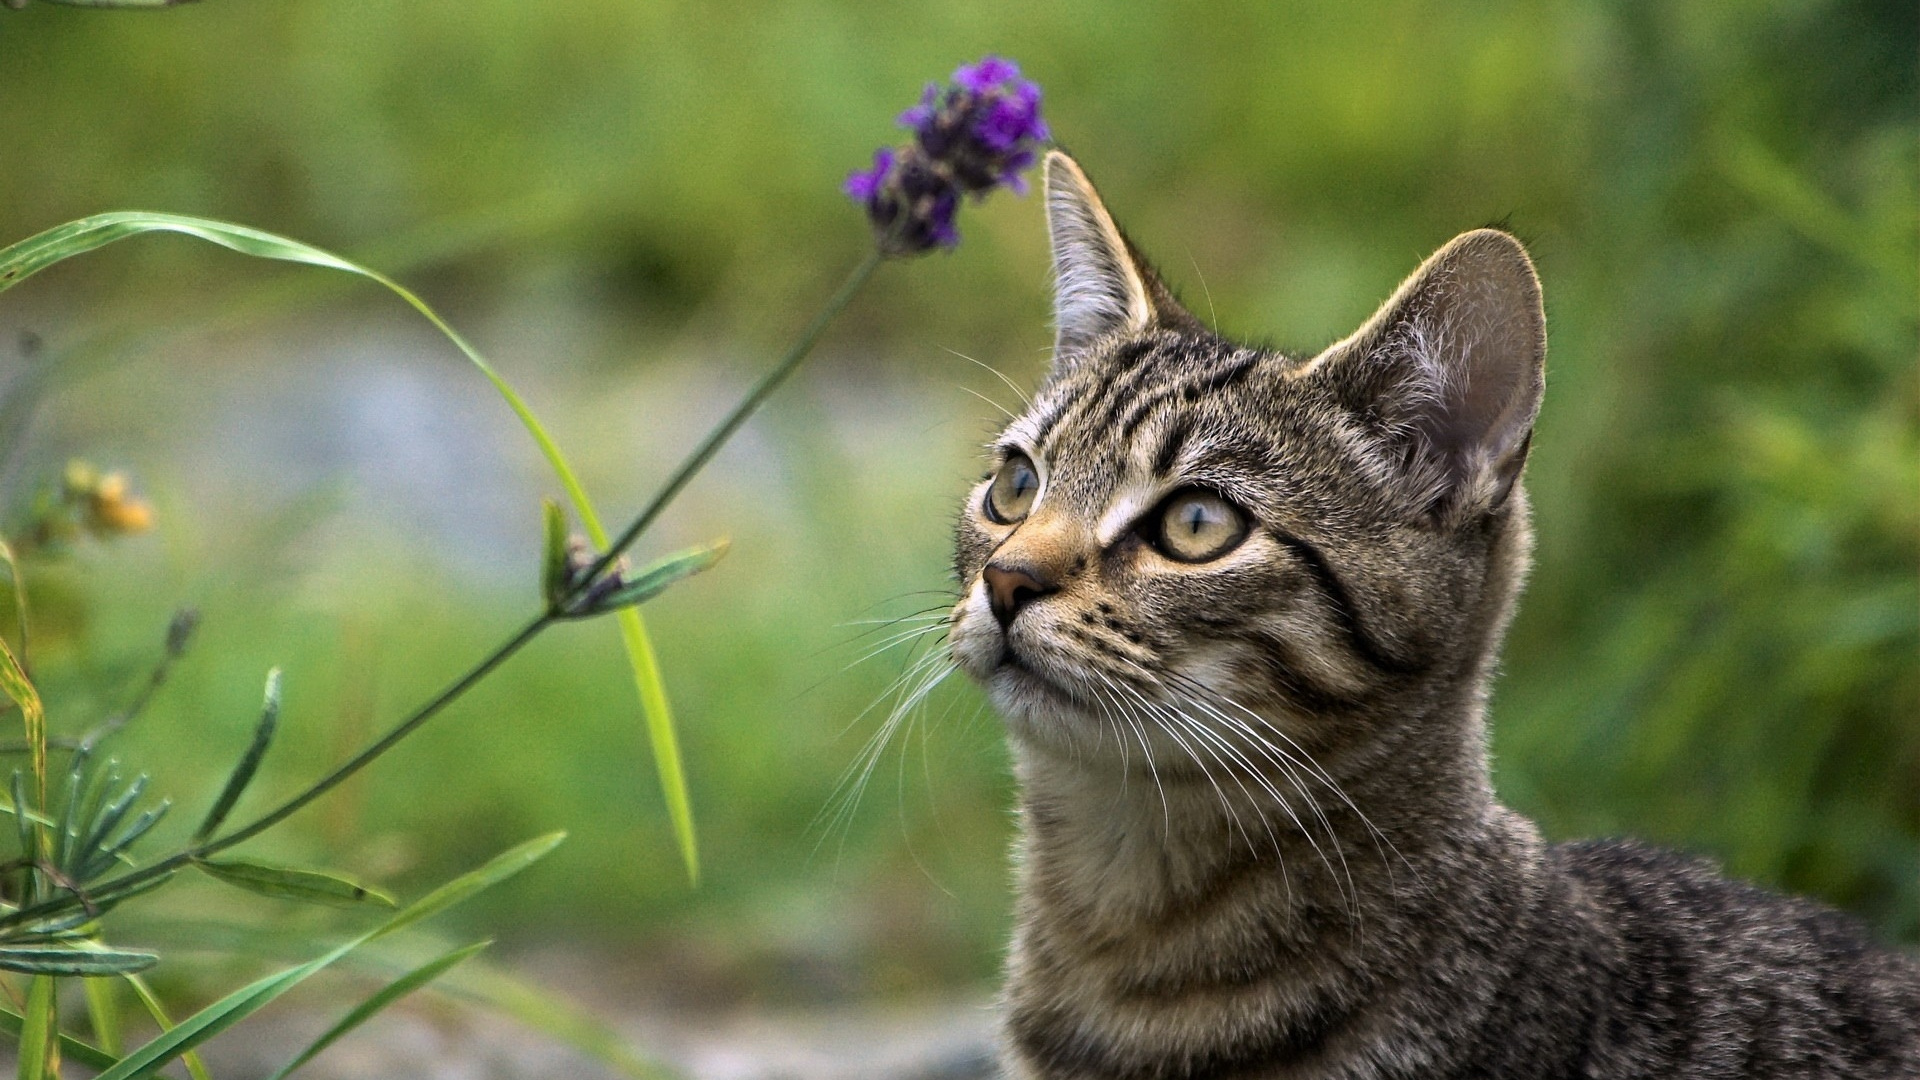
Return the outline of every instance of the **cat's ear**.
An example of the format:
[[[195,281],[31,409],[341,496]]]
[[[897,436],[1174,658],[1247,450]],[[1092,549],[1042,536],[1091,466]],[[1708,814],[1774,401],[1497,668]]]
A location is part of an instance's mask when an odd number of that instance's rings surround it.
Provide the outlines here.
[[[1498,230],[1483,229],[1460,235],[1429,258],[1358,332],[1329,349],[1315,366],[1350,408],[1385,441],[1412,488],[1413,497],[1438,518],[1457,522],[1503,504],[1524,466],[1543,390],[1545,323],[1539,283],[1532,262],[1516,238]]]
[[[1079,165],[1069,156],[1057,150],[1048,153],[1044,162],[1046,210],[1052,250],[1057,362],[1073,356],[1107,335],[1134,335],[1154,324],[1186,323],[1191,319],[1172,298],[1151,269],[1133,251]]]

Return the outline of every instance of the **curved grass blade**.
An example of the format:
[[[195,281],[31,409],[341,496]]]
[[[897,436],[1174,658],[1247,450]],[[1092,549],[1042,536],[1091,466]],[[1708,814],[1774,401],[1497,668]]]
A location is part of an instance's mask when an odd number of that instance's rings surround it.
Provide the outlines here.
[[[137,1080],[154,1075],[172,1059],[206,1041],[365,944],[423,920],[515,874],[548,854],[565,836],[557,832],[516,846],[480,867],[432,891],[376,927],[314,959],[260,979],[207,1006],[132,1053],[101,1074],[95,1080]]]
[[[17,1075],[23,1080],[39,1080],[58,1073],[58,1023],[55,979],[38,974],[30,982],[18,1052],[19,1056]]]
[[[117,1061],[117,1056],[70,1035],[60,1034],[59,1039],[61,1052],[64,1059],[76,1062],[91,1069],[102,1070],[112,1067]],[[0,1005],[0,1033],[13,1037],[17,1043],[24,1035],[24,1016]]]
[[[390,907],[396,906],[393,898],[384,892],[359,883],[337,873],[284,867],[244,858],[218,860],[203,859],[193,863],[197,868],[220,881],[261,895],[337,907],[352,907],[370,903]]]
[[[92,950],[29,946],[0,946],[0,969],[41,976],[112,976],[140,972],[152,967],[160,960],[156,954],[138,951],[105,949]]]
[[[115,980],[111,978],[90,978],[83,981],[88,1010],[89,1022],[99,1049],[109,1060],[119,1057],[122,1044],[118,1003],[114,997]],[[108,1066],[95,1063],[88,1063],[90,1068],[100,1069]]]
[[[162,1033],[170,1031],[176,1026],[158,997],[144,979],[137,975],[125,975],[124,980],[135,992],[136,996]],[[192,1080],[213,1080],[197,1052],[188,1051],[180,1057]]]
[[[350,1032],[387,1007],[442,975],[491,945],[492,941],[481,941],[448,952],[406,973],[359,1004],[297,1055],[294,1059],[271,1075],[268,1080],[282,1080],[307,1063],[341,1037]]]
[[[262,714],[249,745],[208,814],[192,836],[195,845],[212,835],[225,820],[251,781],[274,736],[281,707],[282,672],[276,667],[269,670],[266,678]]]
[[[461,969],[437,989],[499,1011],[531,1029],[551,1037],[629,1077],[639,1080],[662,1080],[680,1075],[636,1053],[616,1030],[597,1017],[543,987],[536,986],[484,960]]]
[[[47,747],[44,708],[36,689],[4,640],[0,638],[0,691],[17,704],[21,710],[36,788],[36,804],[44,809],[46,797]]]
[[[15,618],[19,656],[24,660],[29,657],[29,624],[25,586],[13,551],[4,541],[0,541],[0,562],[6,569],[9,587],[14,596]]]
[[[435,326],[488,380],[529,432],[561,483],[594,544],[604,551],[610,540],[590,500],[564,455],[524,400],[470,344],[415,294],[381,273],[322,250],[263,231],[217,221],[170,214],[130,211],[96,215],[61,225],[0,250],[0,293],[61,260],[131,236],[149,232],[170,232],[196,237],[247,255],[323,267],[361,276],[388,288]],[[622,638],[633,671],[664,797],[690,879],[698,880],[697,840],[672,714],[652,644],[639,613],[628,608],[618,614]]]

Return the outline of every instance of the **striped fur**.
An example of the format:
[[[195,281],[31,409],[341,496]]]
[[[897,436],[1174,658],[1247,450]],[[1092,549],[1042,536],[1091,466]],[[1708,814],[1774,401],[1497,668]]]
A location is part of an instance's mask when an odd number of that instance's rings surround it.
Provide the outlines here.
[[[991,472],[959,514],[951,653],[1005,713],[1022,790],[1018,916],[1005,993],[1005,1069],[1021,1080],[1252,1080],[1269,1077],[1920,1077],[1920,969],[1833,913],[1726,881],[1698,863],[1624,844],[1552,846],[1492,797],[1483,716],[1488,678],[1529,555],[1528,502],[1518,482],[1542,388],[1544,321],[1532,266],[1515,240],[1486,229],[1454,240],[1412,276],[1367,326],[1314,358],[1292,357],[1223,340],[1183,311],[1126,242],[1077,166],[1053,154],[1046,182],[1060,292],[1054,372],[992,448],[994,470],[1015,454],[1032,459],[1041,487],[1025,519],[999,525],[984,508]],[[1220,495],[1247,515],[1246,538],[1219,558],[1187,564],[1161,554],[1146,524],[1171,493],[1194,487]],[[993,599],[989,567],[1024,589]]]

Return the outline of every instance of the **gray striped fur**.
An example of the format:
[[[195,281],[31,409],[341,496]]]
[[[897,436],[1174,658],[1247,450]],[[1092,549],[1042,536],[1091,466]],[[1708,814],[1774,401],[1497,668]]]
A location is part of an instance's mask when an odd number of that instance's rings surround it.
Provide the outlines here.
[[[985,480],[959,513],[951,653],[1005,714],[1021,787],[1017,923],[1005,987],[1005,1071],[1019,1080],[1253,1080],[1257,1078],[1920,1077],[1920,970],[1913,958],[1876,946],[1845,916],[1726,880],[1705,864],[1625,843],[1551,845],[1491,792],[1483,709],[1499,643],[1527,566],[1530,534],[1521,474],[1543,386],[1544,320],[1533,266],[1516,240],[1490,229],[1462,235],[1426,262],[1360,332],[1309,358],[1224,341],[1184,311],[1132,250],[1076,165],[1052,154],[1046,184],[1059,287],[1056,366],[1031,406],[994,444],[992,469],[1017,452],[1035,462],[1041,486],[1029,517],[998,525],[984,512]],[[1218,560],[1184,564],[1159,555],[1141,524],[1169,493],[1194,486],[1225,496],[1251,519],[1246,539]],[[1036,585],[1003,626],[982,577],[990,564]]]

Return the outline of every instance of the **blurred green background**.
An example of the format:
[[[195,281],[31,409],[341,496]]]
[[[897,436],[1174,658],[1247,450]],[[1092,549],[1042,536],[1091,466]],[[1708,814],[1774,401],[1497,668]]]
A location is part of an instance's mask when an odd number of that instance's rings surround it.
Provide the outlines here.
[[[1627,832],[1718,857],[1737,873],[1848,905],[1894,939],[1920,942],[1920,393],[1916,381],[1917,61],[1920,38],[1912,3],[1809,0],[1581,3],[998,3],[210,0],[158,14],[39,7],[0,13],[0,242],[103,209],[167,210],[249,223],[357,257],[414,285],[520,385],[576,460],[609,519],[624,517],[807,317],[870,241],[837,189],[926,82],[989,50],[1014,56],[1043,87],[1055,134],[1086,163],[1118,217],[1194,307],[1232,333],[1313,351],[1355,326],[1425,254],[1460,230],[1499,221],[1529,242],[1548,291],[1550,387],[1529,473],[1540,548],[1493,707],[1499,788],[1555,838]],[[970,357],[1031,385],[1047,359],[1045,244],[1036,202],[1003,197],[965,215],[958,252],[884,270],[799,378],[690,491],[647,550],[730,534],[733,557],[647,608],[680,717],[707,875],[690,890],[674,852],[612,625],[563,627],[374,769],[263,845],[413,890],[540,830],[572,831],[560,854],[467,910],[470,922],[525,946],[571,945],[731,1000],[935,993],[991,980],[1006,927],[1009,779],[995,721],[968,687],[946,687],[883,759],[858,806],[841,816],[834,788],[886,711],[868,711],[906,661],[869,622],[943,604],[949,516],[1011,391]],[[534,609],[539,496],[559,492],[512,418],[456,353],[393,299],[362,283],[155,237],[59,266],[0,300],[0,377],[43,387],[34,413],[5,418],[10,521],[71,455],[130,470],[159,509],[154,534],[31,565],[39,666],[58,730],[79,731],[131,693],[177,604],[202,609],[202,639],[117,752],[189,802],[210,792],[247,738],[267,666],[287,668],[285,731],[263,783],[287,792],[430,692]]]

